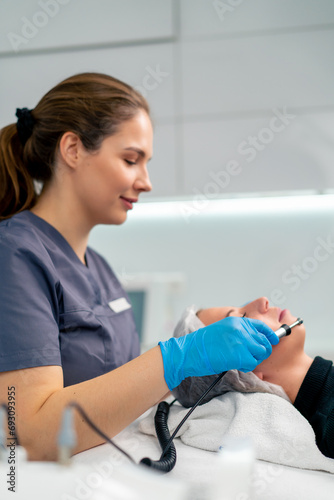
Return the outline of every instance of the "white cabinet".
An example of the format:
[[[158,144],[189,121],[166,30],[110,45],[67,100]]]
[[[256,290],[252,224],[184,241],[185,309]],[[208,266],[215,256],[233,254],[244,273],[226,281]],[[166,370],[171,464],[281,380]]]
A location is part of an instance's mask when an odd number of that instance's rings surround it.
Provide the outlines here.
[[[289,114],[280,120],[279,111],[276,116],[273,111],[262,117],[190,122],[184,124],[184,139],[185,192],[197,199],[199,204],[204,202],[200,200],[236,193],[297,190],[320,190],[334,186],[333,160],[334,156],[334,112]]]
[[[221,114],[241,113],[245,114],[251,111],[268,110],[277,106],[286,106],[292,108],[334,105],[333,85],[334,81],[334,60],[333,56],[334,38],[334,30],[255,37],[206,41],[184,42],[182,53],[183,91],[183,113],[187,116],[198,115]]]
[[[18,0],[3,0],[0,4],[0,53],[7,53],[24,51],[64,49],[74,47],[110,44],[129,42],[148,41],[153,39],[170,37],[173,35],[172,8],[171,0],[40,0],[36,1]]]
[[[309,27],[320,27],[331,26],[334,21],[334,5],[333,0],[213,0],[180,0],[182,32],[184,38],[206,37],[220,35],[228,36],[232,35],[247,36],[257,32],[269,35],[274,31],[281,31]]]
[[[238,160],[242,166],[242,174],[234,175],[222,193],[219,189],[216,195],[252,191],[334,189],[333,163],[334,77],[334,1],[328,0],[121,0],[1,0],[0,5],[0,96],[1,104],[0,127],[15,120],[15,107],[34,107],[41,96],[55,84],[72,74],[87,71],[105,72],[129,83],[140,90],[147,98],[151,108],[155,131],[154,155],[150,168],[154,190],[147,197],[193,196],[199,190],[203,193],[214,172],[221,172],[229,160]],[[275,118],[275,112],[297,116],[289,125],[282,129]],[[10,40],[9,33],[25,37],[16,51]],[[255,137],[256,145],[249,145],[249,137]],[[247,151],[255,147],[255,154]]]

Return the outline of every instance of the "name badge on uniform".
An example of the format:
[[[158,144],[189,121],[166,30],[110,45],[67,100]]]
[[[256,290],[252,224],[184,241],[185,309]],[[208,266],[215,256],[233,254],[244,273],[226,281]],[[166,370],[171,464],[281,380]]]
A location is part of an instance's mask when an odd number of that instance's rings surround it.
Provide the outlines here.
[[[116,313],[118,313],[131,308],[131,304],[129,303],[125,297],[120,297],[122,298],[119,298],[109,302],[108,304],[111,310],[115,312]]]

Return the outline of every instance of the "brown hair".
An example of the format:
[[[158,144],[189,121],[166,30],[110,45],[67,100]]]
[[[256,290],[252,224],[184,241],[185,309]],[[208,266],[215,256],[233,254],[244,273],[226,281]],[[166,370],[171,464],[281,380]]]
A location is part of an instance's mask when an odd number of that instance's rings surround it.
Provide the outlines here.
[[[36,202],[37,198],[34,181],[48,182],[52,178],[54,165],[60,139],[65,132],[71,131],[77,134],[86,149],[93,152],[98,150],[104,138],[116,133],[119,127],[123,122],[132,118],[141,109],[149,113],[149,108],[146,100],[132,87],[108,75],[97,73],[81,73],[73,76],[61,82],[44,95],[35,108],[31,110],[31,116],[34,123],[31,135],[24,143],[19,137],[16,123],[4,127],[0,132],[0,220],[5,219],[23,210],[31,208]]]

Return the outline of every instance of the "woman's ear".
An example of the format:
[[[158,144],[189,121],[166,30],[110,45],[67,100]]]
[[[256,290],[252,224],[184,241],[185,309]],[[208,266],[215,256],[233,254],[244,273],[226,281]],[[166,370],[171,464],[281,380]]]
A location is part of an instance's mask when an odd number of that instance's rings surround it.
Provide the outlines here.
[[[79,157],[79,154],[83,147],[80,139],[75,133],[71,132],[65,132],[61,138],[59,145],[59,154],[63,162],[65,162],[68,166],[72,168],[76,168]]]

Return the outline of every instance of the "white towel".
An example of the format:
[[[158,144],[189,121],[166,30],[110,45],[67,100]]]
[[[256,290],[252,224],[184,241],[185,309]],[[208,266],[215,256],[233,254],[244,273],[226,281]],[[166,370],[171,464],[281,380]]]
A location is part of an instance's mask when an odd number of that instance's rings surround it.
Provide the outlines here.
[[[195,409],[178,434],[184,444],[209,451],[216,451],[233,437],[246,437],[251,438],[255,449],[256,458],[265,461],[304,469],[319,470],[334,473],[334,460],[324,456],[316,445],[314,432],[308,421],[295,409],[293,405],[277,395],[261,393],[248,393],[228,392]],[[175,404],[171,407],[168,421],[169,431],[173,432],[188,410],[179,405]],[[140,431],[146,434],[155,435],[154,421],[155,407],[152,412],[140,422],[139,427]]]

